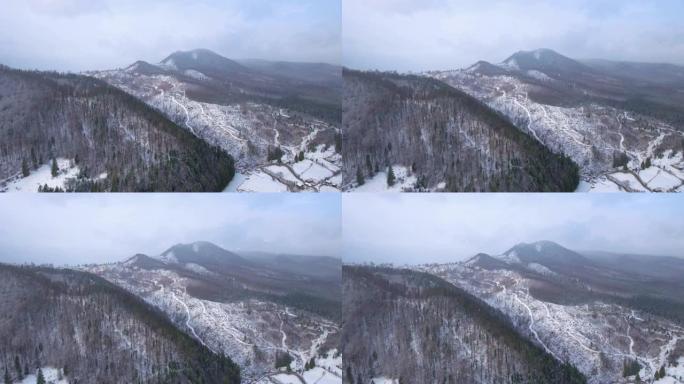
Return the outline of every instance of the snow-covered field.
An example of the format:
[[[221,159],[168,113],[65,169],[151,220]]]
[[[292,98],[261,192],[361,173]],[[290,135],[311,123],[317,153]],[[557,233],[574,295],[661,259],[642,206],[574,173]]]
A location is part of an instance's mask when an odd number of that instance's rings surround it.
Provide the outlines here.
[[[356,185],[348,189],[354,192],[368,193],[387,192],[409,192],[417,190],[417,177],[410,171],[409,167],[397,164],[392,166],[392,170],[395,176],[395,181],[394,185],[390,186],[387,179],[388,171],[386,170],[378,172],[371,178],[364,180],[364,185]],[[443,191],[447,184],[442,182],[428,189],[430,191]]]
[[[580,305],[561,305],[537,299],[530,294],[530,281],[515,272],[507,270],[486,270],[459,263],[418,267],[418,269],[437,275],[475,295],[507,315],[518,329],[537,344],[559,360],[571,363],[587,376],[591,384],[632,382],[623,380],[622,374],[623,360],[636,359],[642,366],[640,377],[652,379],[659,368],[666,365],[677,343],[684,339],[684,328],[666,319],[617,305],[598,302]]]
[[[41,369],[44,377],[47,384],[69,384],[68,380],[61,375],[61,370],[56,368],[48,367],[42,367]],[[22,381],[16,382],[19,384],[37,384],[37,373],[26,376]]]
[[[302,373],[291,373],[283,372],[271,374],[261,378],[253,384],[342,384],[342,356],[337,354],[337,350],[332,350],[321,356],[318,356],[315,360],[315,365],[312,369],[306,370]]]
[[[397,379],[392,379],[384,377],[378,377],[376,378],[372,378],[370,383],[373,384],[399,384],[399,380]]]
[[[466,70],[431,73],[430,75],[464,91],[505,115],[515,124],[554,152],[568,155],[580,166],[582,182],[577,192],[648,191],[658,192],[681,191],[684,178],[678,170],[684,169],[681,150],[675,153],[671,149],[661,148],[664,141],[679,142],[684,138],[684,134],[662,121],[615,108],[594,104],[587,104],[575,107],[562,107],[536,102],[528,96],[533,86],[512,75],[486,76]],[[613,168],[613,155],[623,153],[628,157],[627,171],[639,177],[643,162],[650,158],[654,169],[640,180],[636,177],[622,175],[624,170]],[[536,70],[531,76],[539,79],[544,76],[544,81],[556,81]],[[656,179],[643,180],[648,176],[656,174]]]
[[[654,384],[684,384],[684,357],[680,357],[677,361],[676,364],[671,366],[669,365],[665,367],[666,376],[654,382]]]
[[[188,293],[188,286],[195,283],[192,279],[180,276],[174,271],[162,269],[156,270],[146,270],[122,263],[87,268],[91,272],[95,273],[132,292],[169,315],[172,320],[192,336],[216,353],[223,352],[240,365],[245,382],[254,382],[281,373],[274,368],[275,352],[286,352],[294,359],[290,365],[293,374],[286,375],[310,377],[313,373],[305,373],[304,366],[311,358],[315,358],[317,367],[324,368],[327,373],[316,370],[319,374],[317,378],[326,380],[319,383],[330,382],[335,378],[341,384],[341,358],[327,355],[334,352],[320,349],[329,336],[339,332],[338,325],[317,315],[275,303],[253,299],[224,302],[218,302],[194,297]],[[195,271],[196,266],[191,265],[186,267]]]
[[[335,152],[334,146],[313,145],[321,133],[339,130],[327,123],[314,118],[299,115],[270,105],[248,102],[229,105],[222,105],[196,101],[187,97],[186,92],[188,85],[172,76],[164,75],[143,75],[128,70],[99,72],[91,74],[125,91],[161,111],[175,122],[209,143],[220,147],[235,158],[239,175],[225,190],[226,192],[339,191],[340,181],[341,155]],[[268,149],[280,147],[284,154],[280,163],[266,161]],[[194,71],[188,75],[198,79],[211,80],[200,72]],[[297,163],[295,156],[304,151],[305,160]],[[278,166],[288,167],[290,172],[270,169]]]
[[[341,181],[341,155],[335,152],[333,147],[326,148],[322,145],[318,145],[315,151],[304,152],[304,161],[295,161],[293,156],[286,155],[280,163],[276,162],[261,166],[249,171],[237,174],[235,178],[224,191],[229,192],[276,192],[299,191],[332,192],[338,192]]]
[[[35,170],[31,170],[29,175],[26,177],[17,176],[9,180],[0,182],[0,192],[37,192],[39,187],[46,185],[52,188],[60,188],[64,189],[66,183],[68,179],[72,179],[77,177],[79,173],[79,167],[74,164],[73,160],[62,158],[56,159],[59,170],[58,176],[53,177],[51,171],[51,162],[43,165]]]

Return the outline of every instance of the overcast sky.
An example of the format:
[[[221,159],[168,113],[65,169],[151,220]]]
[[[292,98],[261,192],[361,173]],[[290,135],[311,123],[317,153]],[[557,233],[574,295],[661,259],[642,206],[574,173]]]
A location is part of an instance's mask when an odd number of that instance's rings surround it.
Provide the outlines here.
[[[480,252],[499,255],[518,243],[551,240],[573,250],[599,250],[617,252],[665,255],[684,257],[684,199],[676,195],[586,194],[344,194],[342,202],[343,260],[350,263],[365,262],[405,264],[462,261]]]
[[[60,195],[8,194],[0,197],[0,262],[21,263],[26,262],[64,264],[98,263],[123,260],[137,253],[157,255],[175,244],[199,241],[210,241],[231,251],[243,251],[247,250],[340,257],[340,197],[336,194],[140,194],[92,194]]]
[[[75,71],[124,67],[138,60],[144,60],[156,63],[175,51],[208,48],[230,58],[258,58],[274,60],[341,63],[341,0],[86,0],[0,0],[0,63],[16,68]]]
[[[409,71],[464,68],[480,60],[498,63],[517,51],[549,48],[574,58],[592,58],[684,64],[684,1],[677,0],[644,1],[640,0],[367,0],[343,0],[343,50],[344,64],[351,68]]]

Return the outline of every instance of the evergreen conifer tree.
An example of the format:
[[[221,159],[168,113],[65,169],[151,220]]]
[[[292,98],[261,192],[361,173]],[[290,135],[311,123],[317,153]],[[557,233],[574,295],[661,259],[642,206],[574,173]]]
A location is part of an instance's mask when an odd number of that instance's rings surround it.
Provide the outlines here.
[[[360,186],[364,184],[365,182],[364,176],[360,168],[357,168],[357,172],[356,179],[358,185]]]
[[[387,185],[390,187],[394,186],[396,179],[392,166],[389,166],[387,177]]]
[[[23,380],[23,373],[19,358],[19,356],[16,356],[15,359],[15,369],[17,373],[17,378],[19,381]]]
[[[30,174],[28,164],[25,158],[22,161],[22,173],[23,177],[27,177]]]
[[[39,368],[37,372],[37,377],[36,384],[46,384],[46,381],[41,368]]]
[[[55,158],[54,157],[52,158],[51,173],[52,177],[56,177],[59,171],[59,169]]]

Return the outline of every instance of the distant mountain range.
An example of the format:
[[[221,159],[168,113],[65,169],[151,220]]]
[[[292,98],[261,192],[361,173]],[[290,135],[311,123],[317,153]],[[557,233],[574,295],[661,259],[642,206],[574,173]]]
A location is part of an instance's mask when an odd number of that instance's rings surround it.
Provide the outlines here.
[[[175,52],[156,64],[139,61],[125,68],[126,72],[142,75],[169,75],[192,84],[187,95],[192,99],[215,104],[229,104],[242,101],[266,102],[278,107],[291,108],[306,113],[311,113],[321,118],[330,119],[334,122],[339,121],[341,78],[341,67],[323,63],[276,62],[261,60],[231,60],[205,48],[196,50]],[[108,71],[92,72],[105,75]]]

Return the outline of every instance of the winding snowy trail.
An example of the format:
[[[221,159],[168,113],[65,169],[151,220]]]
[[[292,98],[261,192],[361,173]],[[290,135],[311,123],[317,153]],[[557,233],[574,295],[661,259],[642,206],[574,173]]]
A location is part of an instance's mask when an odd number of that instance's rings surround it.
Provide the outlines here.
[[[180,106],[184,111],[186,118],[185,124],[190,130],[193,134],[193,135],[197,135],[194,129],[190,124],[190,117],[188,109],[182,103],[178,102],[174,96],[170,96],[173,102]]]
[[[623,152],[627,152],[627,151],[624,145],[625,138],[623,134],[622,135],[623,126],[622,122],[619,117],[620,116],[616,116],[616,119],[619,125],[619,129],[617,133],[620,137],[620,142],[619,146],[621,151]]]
[[[537,341],[542,345],[546,352],[550,354],[559,361],[563,361],[552,351],[547,347],[545,343],[541,340],[537,332],[534,328],[534,319],[533,314],[531,310],[528,305],[519,299],[518,295],[514,293],[514,298],[522,305],[527,309],[530,318],[530,322],[528,326],[529,330],[534,336]]]
[[[203,340],[196,332],[193,326],[190,324],[191,316],[189,308],[185,302],[181,300],[176,296],[175,292],[171,291],[171,295],[173,299],[180,303],[184,308],[187,316],[185,324],[189,328],[191,332],[195,337],[198,341],[211,350],[215,353]]]
[[[286,343],[287,337],[287,335],[283,330],[284,321],[281,317],[280,331],[282,335],[281,345],[283,349],[288,350]],[[279,316],[280,318],[280,315]]]
[[[528,124],[527,128],[532,134],[535,138],[536,140],[542,144],[544,144],[542,140],[539,137],[534,129],[532,128],[533,122],[532,116],[528,108],[526,107],[516,99],[514,97],[514,102],[525,111],[528,117]]]

